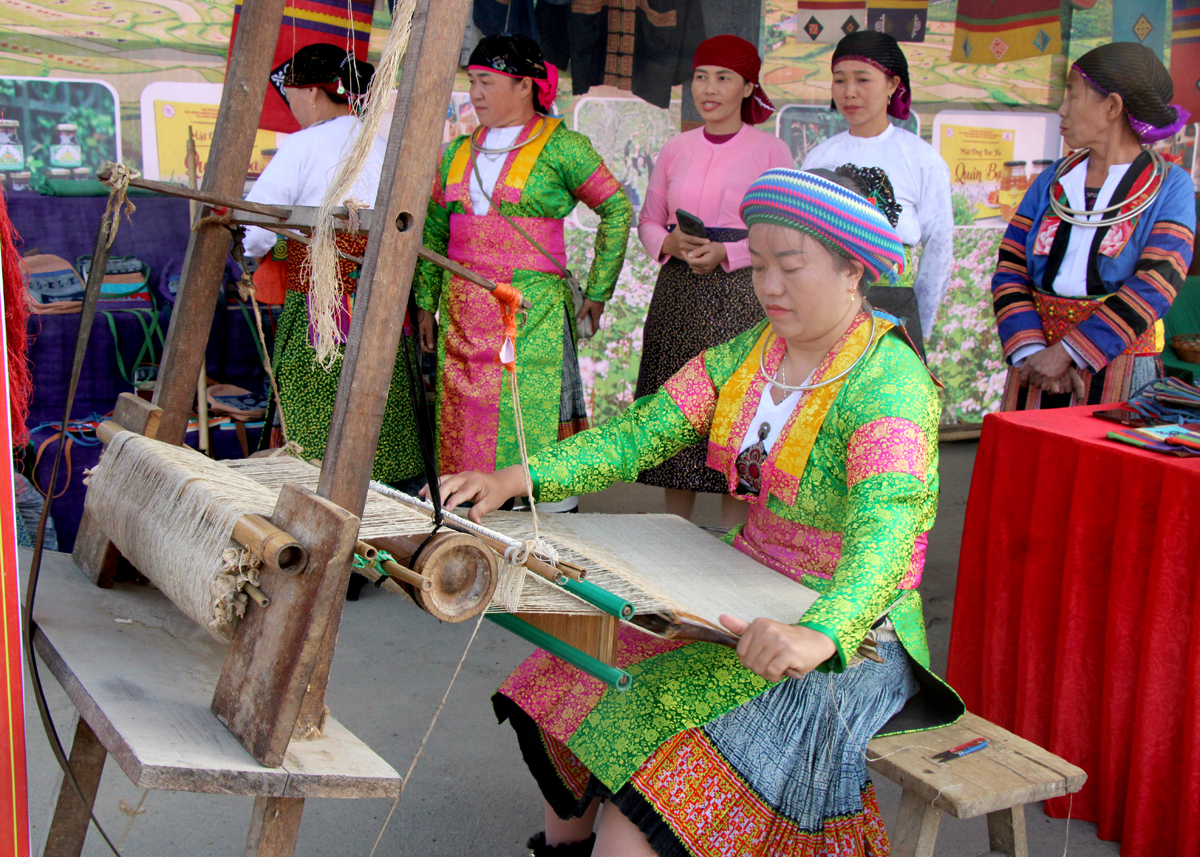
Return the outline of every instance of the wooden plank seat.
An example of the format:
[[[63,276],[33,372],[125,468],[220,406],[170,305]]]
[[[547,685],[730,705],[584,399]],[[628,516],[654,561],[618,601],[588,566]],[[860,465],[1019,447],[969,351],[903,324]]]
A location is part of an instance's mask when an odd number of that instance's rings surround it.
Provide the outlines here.
[[[319,738],[291,741],[281,767],[269,768],[259,764],[211,710],[210,703],[227,651],[153,587],[118,583],[111,589],[97,589],[66,553],[44,553],[35,610],[35,648],[80,714],[70,755],[80,781],[93,799],[105,759],[110,754],[136,787],[255,797],[255,812],[273,798],[284,808],[298,810],[305,798],[396,798],[401,784],[398,772],[331,716]],[[70,787],[61,791],[55,813],[54,838],[42,853],[78,855],[87,829],[87,817]],[[21,568],[28,569],[32,551],[21,550]]]
[[[932,857],[941,813],[964,819],[987,814],[990,853],[1028,857],[1024,810],[1025,804],[1077,792],[1086,780],[1086,772],[1048,751],[976,715],[967,712],[956,724],[929,731],[875,738],[868,744],[868,766],[876,773],[903,787],[898,821],[891,836],[893,857]],[[985,749],[944,763],[933,756],[982,736],[989,741]]]

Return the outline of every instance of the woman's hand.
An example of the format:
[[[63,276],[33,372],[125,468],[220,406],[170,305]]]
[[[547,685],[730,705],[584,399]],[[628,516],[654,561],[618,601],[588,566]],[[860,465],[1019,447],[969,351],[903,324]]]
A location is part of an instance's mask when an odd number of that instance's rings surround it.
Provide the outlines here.
[[[585,299],[577,316],[577,323],[582,323],[585,318],[590,318],[589,336],[594,334],[599,331],[599,327],[600,319],[604,311],[605,306],[604,302],[600,302],[589,299]]]
[[[662,245],[661,252],[689,263],[690,259],[687,254],[712,243],[707,239],[684,234],[680,229],[676,228],[667,235]]]
[[[824,634],[802,626],[789,625],[761,617],[749,623],[730,615],[720,615],[720,622],[732,633],[741,637],[736,651],[743,666],[770,682],[776,682],[785,677],[800,678],[836,654],[836,647],[832,639]]]
[[[435,323],[435,318],[434,314],[423,309],[418,309],[418,326],[420,338],[420,343],[422,350],[426,353],[434,353],[436,350]]]
[[[1067,377],[1068,373],[1074,366],[1074,360],[1060,341],[1053,346],[1048,347],[1034,353],[1024,360],[1019,370],[1022,384],[1035,386],[1052,393],[1066,392],[1070,390],[1070,381]],[[1064,380],[1066,380],[1066,388],[1062,389]]]
[[[467,517],[479,524],[482,516],[498,508],[509,499],[523,494],[527,491],[521,465],[513,465],[491,474],[469,471],[440,477],[439,483],[444,509],[453,509],[465,502],[474,502]],[[430,499],[427,485],[420,493],[423,498]]]
[[[685,259],[693,273],[700,275],[705,275],[711,272],[727,258],[727,252],[724,244],[720,242],[710,242],[702,247],[688,253]]]

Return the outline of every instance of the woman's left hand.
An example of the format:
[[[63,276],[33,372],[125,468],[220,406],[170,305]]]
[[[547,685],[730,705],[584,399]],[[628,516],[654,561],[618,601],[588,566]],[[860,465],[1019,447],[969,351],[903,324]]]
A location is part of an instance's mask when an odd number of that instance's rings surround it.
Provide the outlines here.
[[[686,253],[686,260],[693,273],[704,275],[709,273],[728,258],[724,243],[713,241],[699,248]]]
[[[770,682],[777,682],[786,676],[800,678],[836,654],[835,642],[823,633],[802,626],[790,625],[760,617],[748,623],[730,615],[720,615],[720,622],[732,633],[741,637],[736,651],[743,666]]]

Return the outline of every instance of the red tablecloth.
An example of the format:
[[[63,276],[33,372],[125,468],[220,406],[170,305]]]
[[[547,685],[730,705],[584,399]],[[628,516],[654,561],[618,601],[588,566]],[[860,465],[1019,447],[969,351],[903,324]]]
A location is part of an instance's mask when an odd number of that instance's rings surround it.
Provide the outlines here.
[[[1090,416],[1093,407],[987,416],[977,456],[964,527],[947,676],[970,710],[1044,747],[1087,770],[1088,782],[1079,794],[1047,803],[1047,813],[1095,821],[1102,839],[1121,839],[1123,857],[1200,857],[1200,461],[1160,455],[1104,439],[1112,424]]]

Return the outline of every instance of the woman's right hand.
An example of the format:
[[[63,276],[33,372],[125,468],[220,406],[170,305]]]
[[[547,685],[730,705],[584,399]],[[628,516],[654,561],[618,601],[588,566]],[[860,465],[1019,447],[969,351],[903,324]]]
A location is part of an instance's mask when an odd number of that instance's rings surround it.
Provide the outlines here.
[[[474,502],[467,517],[480,524],[482,516],[498,508],[509,499],[525,494],[527,490],[522,465],[513,465],[493,473],[469,471],[440,477],[439,483],[444,509],[453,509],[465,502]],[[421,496],[428,499],[428,486],[420,491]]]
[[[423,309],[418,309],[418,326],[420,337],[420,343],[422,350],[426,353],[434,353],[436,349],[435,324],[435,318],[434,314]]]
[[[679,259],[688,263],[687,253],[711,243],[708,238],[699,238],[685,234],[677,228],[667,234],[662,245],[661,252]]]

